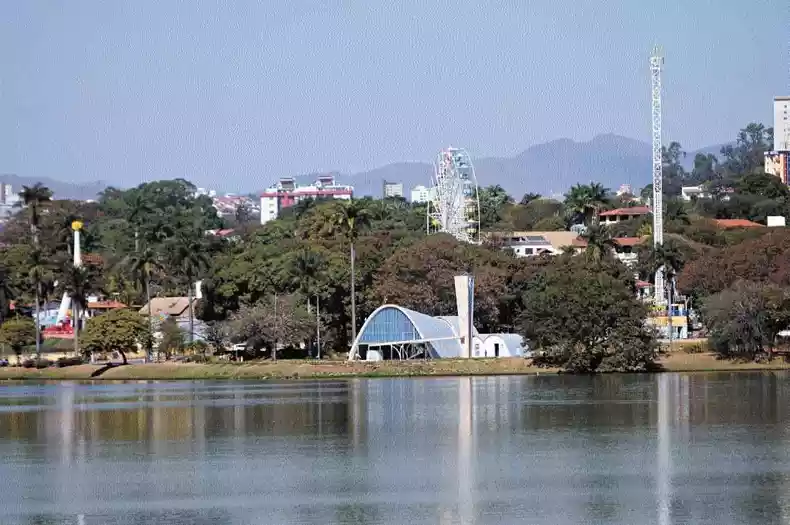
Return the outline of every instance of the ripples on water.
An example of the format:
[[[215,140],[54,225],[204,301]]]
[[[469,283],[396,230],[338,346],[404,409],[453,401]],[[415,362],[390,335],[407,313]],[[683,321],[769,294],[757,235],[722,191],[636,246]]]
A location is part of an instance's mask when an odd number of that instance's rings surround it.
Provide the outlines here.
[[[0,524],[413,524],[654,524],[758,524],[790,523],[790,390],[784,373],[581,377],[563,376],[276,382],[165,382],[14,384],[0,387]]]

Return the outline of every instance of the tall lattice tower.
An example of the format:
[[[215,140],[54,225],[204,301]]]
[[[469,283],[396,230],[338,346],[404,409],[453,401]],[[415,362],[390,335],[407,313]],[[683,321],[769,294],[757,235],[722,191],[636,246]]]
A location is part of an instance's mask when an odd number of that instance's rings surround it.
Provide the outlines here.
[[[661,72],[664,61],[663,54],[660,48],[656,45],[650,58],[652,106],[652,173],[653,195],[652,211],[653,217],[653,226],[652,230],[654,246],[659,246],[663,244],[663,184],[662,161],[662,91]],[[664,278],[664,269],[662,268],[656,272],[655,277],[654,298],[657,305],[665,303]]]

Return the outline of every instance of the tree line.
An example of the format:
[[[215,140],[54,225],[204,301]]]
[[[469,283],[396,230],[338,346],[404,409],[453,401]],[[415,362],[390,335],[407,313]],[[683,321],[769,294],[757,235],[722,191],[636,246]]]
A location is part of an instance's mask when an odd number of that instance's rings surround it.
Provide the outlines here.
[[[635,294],[637,279],[651,281],[658,267],[667,268],[669,287],[686,295],[701,313],[714,345],[723,353],[754,357],[773,343],[784,320],[786,283],[781,255],[786,237],[784,230],[722,230],[713,218],[760,218],[783,211],[790,202],[787,188],[756,165],[771,132],[751,125],[739,134],[737,146],[725,149],[722,162],[703,163],[701,157],[690,174],[678,166],[683,151],[674,143],[664,150],[665,244],[653,250],[649,215],[603,228],[595,219],[602,210],[640,204],[637,196],[616,194],[597,183],[573,186],[560,202],[530,192],[517,200],[496,185],[479,189],[483,232],[566,230],[575,225],[584,225],[585,254],[517,258],[487,235],[482,245],[461,244],[449,236],[425,234],[426,207],[399,199],[305,200],[283,211],[278,219],[260,226],[241,208],[230,221],[220,218],[208,197],[196,195],[195,186],[184,180],[150,182],[128,190],[107,188],[95,202],[54,201],[46,188],[37,186],[23,190],[24,207],[7,223],[0,237],[0,321],[20,323],[8,309],[11,300],[36,307],[66,291],[77,308],[85,309],[87,296],[97,291],[139,308],[153,297],[194,295],[194,281],[202,280],[202,298],[188,315],[206,323],[205,342],[216,349],[243,342],[251,354],[271,357],[340,354],[347,351],[363,320],[382,303],[394,303],[435,316],[455,312],[453,276],[463,271],[475,274],[475,324],[481,332],[517,332],[543,351],[547,362],[573,370],[643,370],[651,367],[656,349],[655,337],[645,325],[647,309]],[[121,322],[91,320],[75,343],[85,349],[124,349],[133,340],[153,349],[151,319],[125,313]],[[628,270],[613,255],[614,237],[642,237],[636,267]],[[703,183],[710,191],[710,198],[686,202],[677,197],[674,181]],[[83,220],[83,268],[71,266],[71,222]],[[749,296],[752,313],[771,305],[773,314],[731,316],[732,308],[745,308],[743,298]],[[235,228],[233,239],[219,239],[205,232],[231,226]],[[124,335],[112,330],[113,324],[130,327]],[[192,339],[193,322],[183,338]],[[704,273],[709,268],[722,269],[713,275]],[[182,334],[170,338],[179,346]]]

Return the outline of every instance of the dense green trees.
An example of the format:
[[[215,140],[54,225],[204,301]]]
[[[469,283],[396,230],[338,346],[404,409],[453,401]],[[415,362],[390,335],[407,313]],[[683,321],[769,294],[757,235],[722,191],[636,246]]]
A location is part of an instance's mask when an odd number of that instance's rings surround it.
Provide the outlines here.
[[[55,291],[65,292],[73,299],[75,317],[85,308],[88,295],[99,292],[116,294],[128,302],[142,304],[154,293],[180,295],[194,292],[194,281],[208,272],[213,256],[224,248],[207,240],[205,231],[223,225],[208,197],[195,197],[195,187],[184,180],[148,182],[130,190],[107,189],[96,203],[51,200],[51,191],[40,185],[23,189],[22,200],[25,207],[6,225],[0,241],[9,246],[3,249],[3,266],[9,282],[8,291],[12,290],[20,302],[33,304],[37,313],[41,302],[52,297]],[[85,222],[82,233],[83,268],[75,269],[72,263],[72,223],[75,219]],[[80,344],[77,334],[74,347]]]
[[[36,343],[36,324],[29,318],[22,317],[10,319],[0,325],[0,343],[8,345],[18,358],[21,355],[23,348]]]
[[[554,264],[548,265],[528,284],[524,295],[521,322],[523,332],[532,345],[545,352],[542,362],[576,372],[609,371],[645,371],[653,364],[655,345],[654,336],[645,325],[646,309],[635,297],[632,280],[622,266],[612,261],[590,261],[582,257],[574,257],[566,254],[556,258]]]
[[[129,310],[114,310],[91,319],[86,325],[83,340],[83,348],[88,352],[118,352],[122,359],[123,365],[127,363],[126,352],[135,351],[139,348],[145,348],[151,336],[145,319],[137,313]]]
[[[394,302],[432,315],[452,315],[455,311],[453,276],[464,271],[475,274],[475,324],[482,332],[520,332],[549,354],[545,360],[574,371],[641,370],[651,366],[654,344],[651,335],[643,330],[645,310],[634,299],[633,276],[612,257],[613,237],[643,237],[636,272],[648,281],[660,265],[671,269],[669,283],[676,274],[678,288],[707,313],[709,329],[729,341],[735,332],[721,323],[738,296],[758,297],[752,288],[734,288],[739,278],[764,286],[790,287],[790,272],[783,261],[790,239],[782,232],[722,230],[712,218],[764,219],[771,214],[790,215],[790,191],[760,168],[771,131],[752,124],[740,132],[736,146],[723,150],[721,158],[698,154],[691,172],[684,170],[682,146],[673,142],[664,149],[665,205],[665,246],[652,250],[650,216],[604,227],[595,224],[600,210],[633,205],[633,196],[614,196],[599,183],[579,184],[569,189],[562,202],[529,193],[516,201],[497,185],[479,189],[482,231],[551,231],[585,225],[585,255],[516,259],[487,237],[481,246],[461,244],[449,236],[425,234],[426,208],[397,199],[303,200],[264,226],[250,224],[249,209],[239,209],[233,221],[239,227],[239,243],[208,237],[205,232],[225,226],[206,196],[196,196],[195,186],[184,180],[150,182],[128,190],[108,188],[94,204],[51,200],[45,187],[26,188],[26,207],[8,223],[0,238],[3,243],[0,273],[0,320],[7,318],[9,297],[35,306],[54,294],[54,282],[73,297],[78,311],[91,290],[116,295],[131,304],[142,305],[159,295],[193,296],[195,281],[202,280],[202,298],[190,315],[211,324],[212,345],[244,342],[253,352],[274,357],[279,347],[304,356],[320,323],[323,346],[334,353],[346,352],[362,319],[384,302]],[[72,268],[70,223],[77,218],[85,222],[82,237],[89,279]],[[678,198],[682,185],[704,184],[712,197],[686,202]],[[92,348],[113,347],[114,341],[99,342],[95,333],[88,340]],[[150,349],[151,337],[134,340]],[[191,320],[188,336],[191,341],[195,323]],[[312,312],[319,302],[318,319]],[[741,342],[727,348],[747,347]]]
[[[753,359],[766,350],[773,347],[778,333],[790,327],[790,293],[787,288],[775,284],[738,281],[732,286],[710,297],[705,301],[703,312],[706,323],[711,332],[710,345],[723,355]]]

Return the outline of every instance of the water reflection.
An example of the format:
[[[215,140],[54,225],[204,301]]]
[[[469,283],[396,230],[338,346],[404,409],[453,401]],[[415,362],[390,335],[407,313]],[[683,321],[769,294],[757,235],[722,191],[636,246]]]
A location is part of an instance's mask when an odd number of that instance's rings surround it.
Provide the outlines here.
[[[555,376],[299,382],[195,383],[139,382],[129,383],[13,385],[0,388],[0,480],[14,480],[0,491],[0,523],[168,524],[219,523],[339,523],[343,524],[436,523],[623,523],[783,523],[790,518],[788,436],[790,390],[785,373],[580,377]]]

